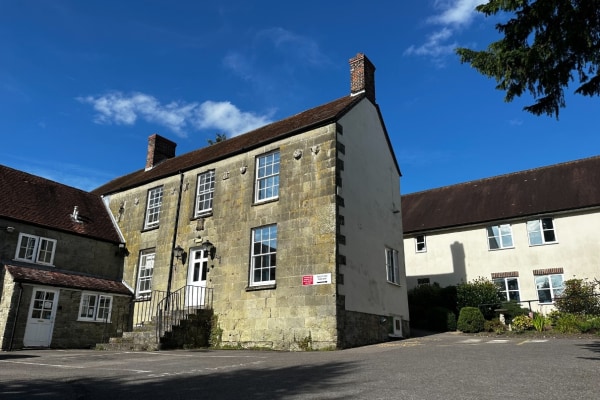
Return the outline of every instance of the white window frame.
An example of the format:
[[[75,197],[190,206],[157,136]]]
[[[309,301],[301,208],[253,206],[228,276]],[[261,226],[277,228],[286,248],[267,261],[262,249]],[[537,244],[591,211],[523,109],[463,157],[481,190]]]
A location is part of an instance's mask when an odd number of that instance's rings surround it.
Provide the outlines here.
[[[251,238],[251,249],[250,286],[255,286],[274,285],[276,281],[275,275],[276,271],[277,239],[277,225],[273,224],[252,229]],[[266,273],[267,277],[262,275]]]
[[[510,224],[502,224],[498,225],[487,226],[486,231],[488,244],[488,248],[490,251],[514,248],[514,243],[513,239],[512,228]],[[492,247],[492,239],[496,243],[498,247]]]
[[[159,225],[161,206],[162,206],[163,194],[163,186],[159,186],[148,190],[146,212],[145,220],[144,225],[144,229],[148,229],[160,226]]]
[[[564,274],[545,274],[543,275],[535,275],[534,278],[535,287],[539,303],[542,304],[550,304],[554,303],[555,299],[561,296],[563,292],[564,288]],[[540,291],[547,291],[551,291],[550,292],[551,301],[542,301],[540,297]],[[561,285],[556,285],[556,282],[554,282],[553,277],[561,277]],[[544,284],[543,279],[548,283],[548,287],[541,287],[540,284]]]
[[[427,252],[426,236],[424,235],[417,235],[415,238],[415,252],[418,253],[422,253]],[[421,244],[421,248],[419,248],[420,246]]]
[[[520,285],[518,277],[512,277],[492,278],[493,283],[497,286],[498,290],[504,297],[506,301],[515,301],[520,302]],[[517,289],[509,289],[509,280],[513,280],[516,281]]]
[[[78,321],[103,322],[111,322],[111,318],[113,301],[113,296],[99,293],[89,292],[82,292],[78,317]],[[106,302],[108,302],[108,306],[106,306]],[[107,310],[107,313],[103,312]]]
[[[386,269],[386,273],[387,281],[394,284],[399,285],[400,283],[398,256],[398,251],[394,249],[390,248],[386,248],[385,251]]]
[[[140,255],[138,277],[136,287],[136,293],[137,297],[145,297],[150,295],[152,291],[152,286],[154,263],[156,254],[154,249],[141,250]]]
[[[55,254],[57,241],[56,240],[20,232],[15,256],[15,260],[30,262],[45,265],[53,266],[53,262]],[[21,255],[21,250],[24,250],[25,253]],[[49,245],[51,248],[47,249]]]
[[[195,217],[200,216],[212,212],[215,183],[215,170],[211,170],[200,174],[197,177],[196,199],[195,206]]]
[[[531,220],[526,222],[529,244],[531,246],[537,246],[549,244],[557,243],[556,232],[554,226],[553,218],[550,217],[540,218],[541,219]],[[540,240],[537,242],[536,238]]]
[[[257,203],[277,199],[279,196],[279,185],[280,163],[280,153],[278,150],[256,157],[255,190],[255,202]]]

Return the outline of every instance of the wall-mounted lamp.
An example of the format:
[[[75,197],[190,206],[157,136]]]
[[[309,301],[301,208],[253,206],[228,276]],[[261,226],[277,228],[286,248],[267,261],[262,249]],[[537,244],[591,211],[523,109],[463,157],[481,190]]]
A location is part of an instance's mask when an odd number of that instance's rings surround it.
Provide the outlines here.
[[[15,228],[12,226],[0,226],[0,230],[1,229],[5,230],[7,233],[11,233],[14,232]]]
[[[216,247],[207,239],[201,245],[203,250],[208,252],[208,253],[210,257],[213,261],[216,257],[220,263],[221,258],[220,256],[216,256]]]
[[[184,249],[179,245],[177,245],[173,250],[176,258],[181,261],[182,264],[185,264],[186,253]]]

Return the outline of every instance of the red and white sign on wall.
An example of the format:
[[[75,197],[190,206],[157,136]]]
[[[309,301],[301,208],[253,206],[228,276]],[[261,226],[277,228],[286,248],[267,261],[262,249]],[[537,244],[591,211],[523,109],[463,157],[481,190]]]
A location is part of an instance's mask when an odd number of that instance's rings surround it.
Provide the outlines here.
[[[305,286],[313,285],[326,284],[331,284],[331,273],[324,273],[326,274],[304,275],[302,278],[302,285]]]

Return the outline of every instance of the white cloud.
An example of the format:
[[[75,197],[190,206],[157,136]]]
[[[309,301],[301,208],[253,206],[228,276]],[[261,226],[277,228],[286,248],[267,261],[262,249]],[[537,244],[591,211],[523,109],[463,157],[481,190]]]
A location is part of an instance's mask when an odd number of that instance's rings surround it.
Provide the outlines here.
[[[468,25],[472,20],[476,14],[475,7],[487,2],[483,0],[463,0],[445,1],[437,0],[434,5],[434,7],[442,10],[440,14],[431,17],[427,20],[432,23],[444,25]]]
[[[139,119],[166,127],[179,136],[186,137],[188,130],[216,129],[230,137],[238,135],[269,123],[269,116],[243,112],[229,102],[219,102],[207,101],[200,103],[173,102],[166,104],[162,104],[153,96],[142,93],[134,93],[127,95],[120,92],[113,92],[100,96],[90,96],[77,98],[80,102],[92,105],[96,113],[94,120],[96,123],[103,124],[133,125]]]
[[[452,54],[458,43],[452,39],[458,30],[464,28],[470,24],[477,14],[475,7],[486,2],[485,0],[436,0],[433,7],[440,12],[427,18],[427,23],[435,25],[441,25],[441,28],[427,35],[425,43],[418,45],[412,45],[404,51],[404,55],[414,55],[431,57],[437,65],[443,65],[442,58],[447,55]]]

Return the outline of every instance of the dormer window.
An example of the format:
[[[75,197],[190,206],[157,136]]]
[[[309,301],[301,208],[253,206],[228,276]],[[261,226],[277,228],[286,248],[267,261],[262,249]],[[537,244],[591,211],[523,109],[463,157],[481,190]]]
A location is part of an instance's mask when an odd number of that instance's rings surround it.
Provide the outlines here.
[[[20,233],[15,258],[17,260],[47,265],[53,265],[53,261],[56,247],[56,240],[22,233]]]

